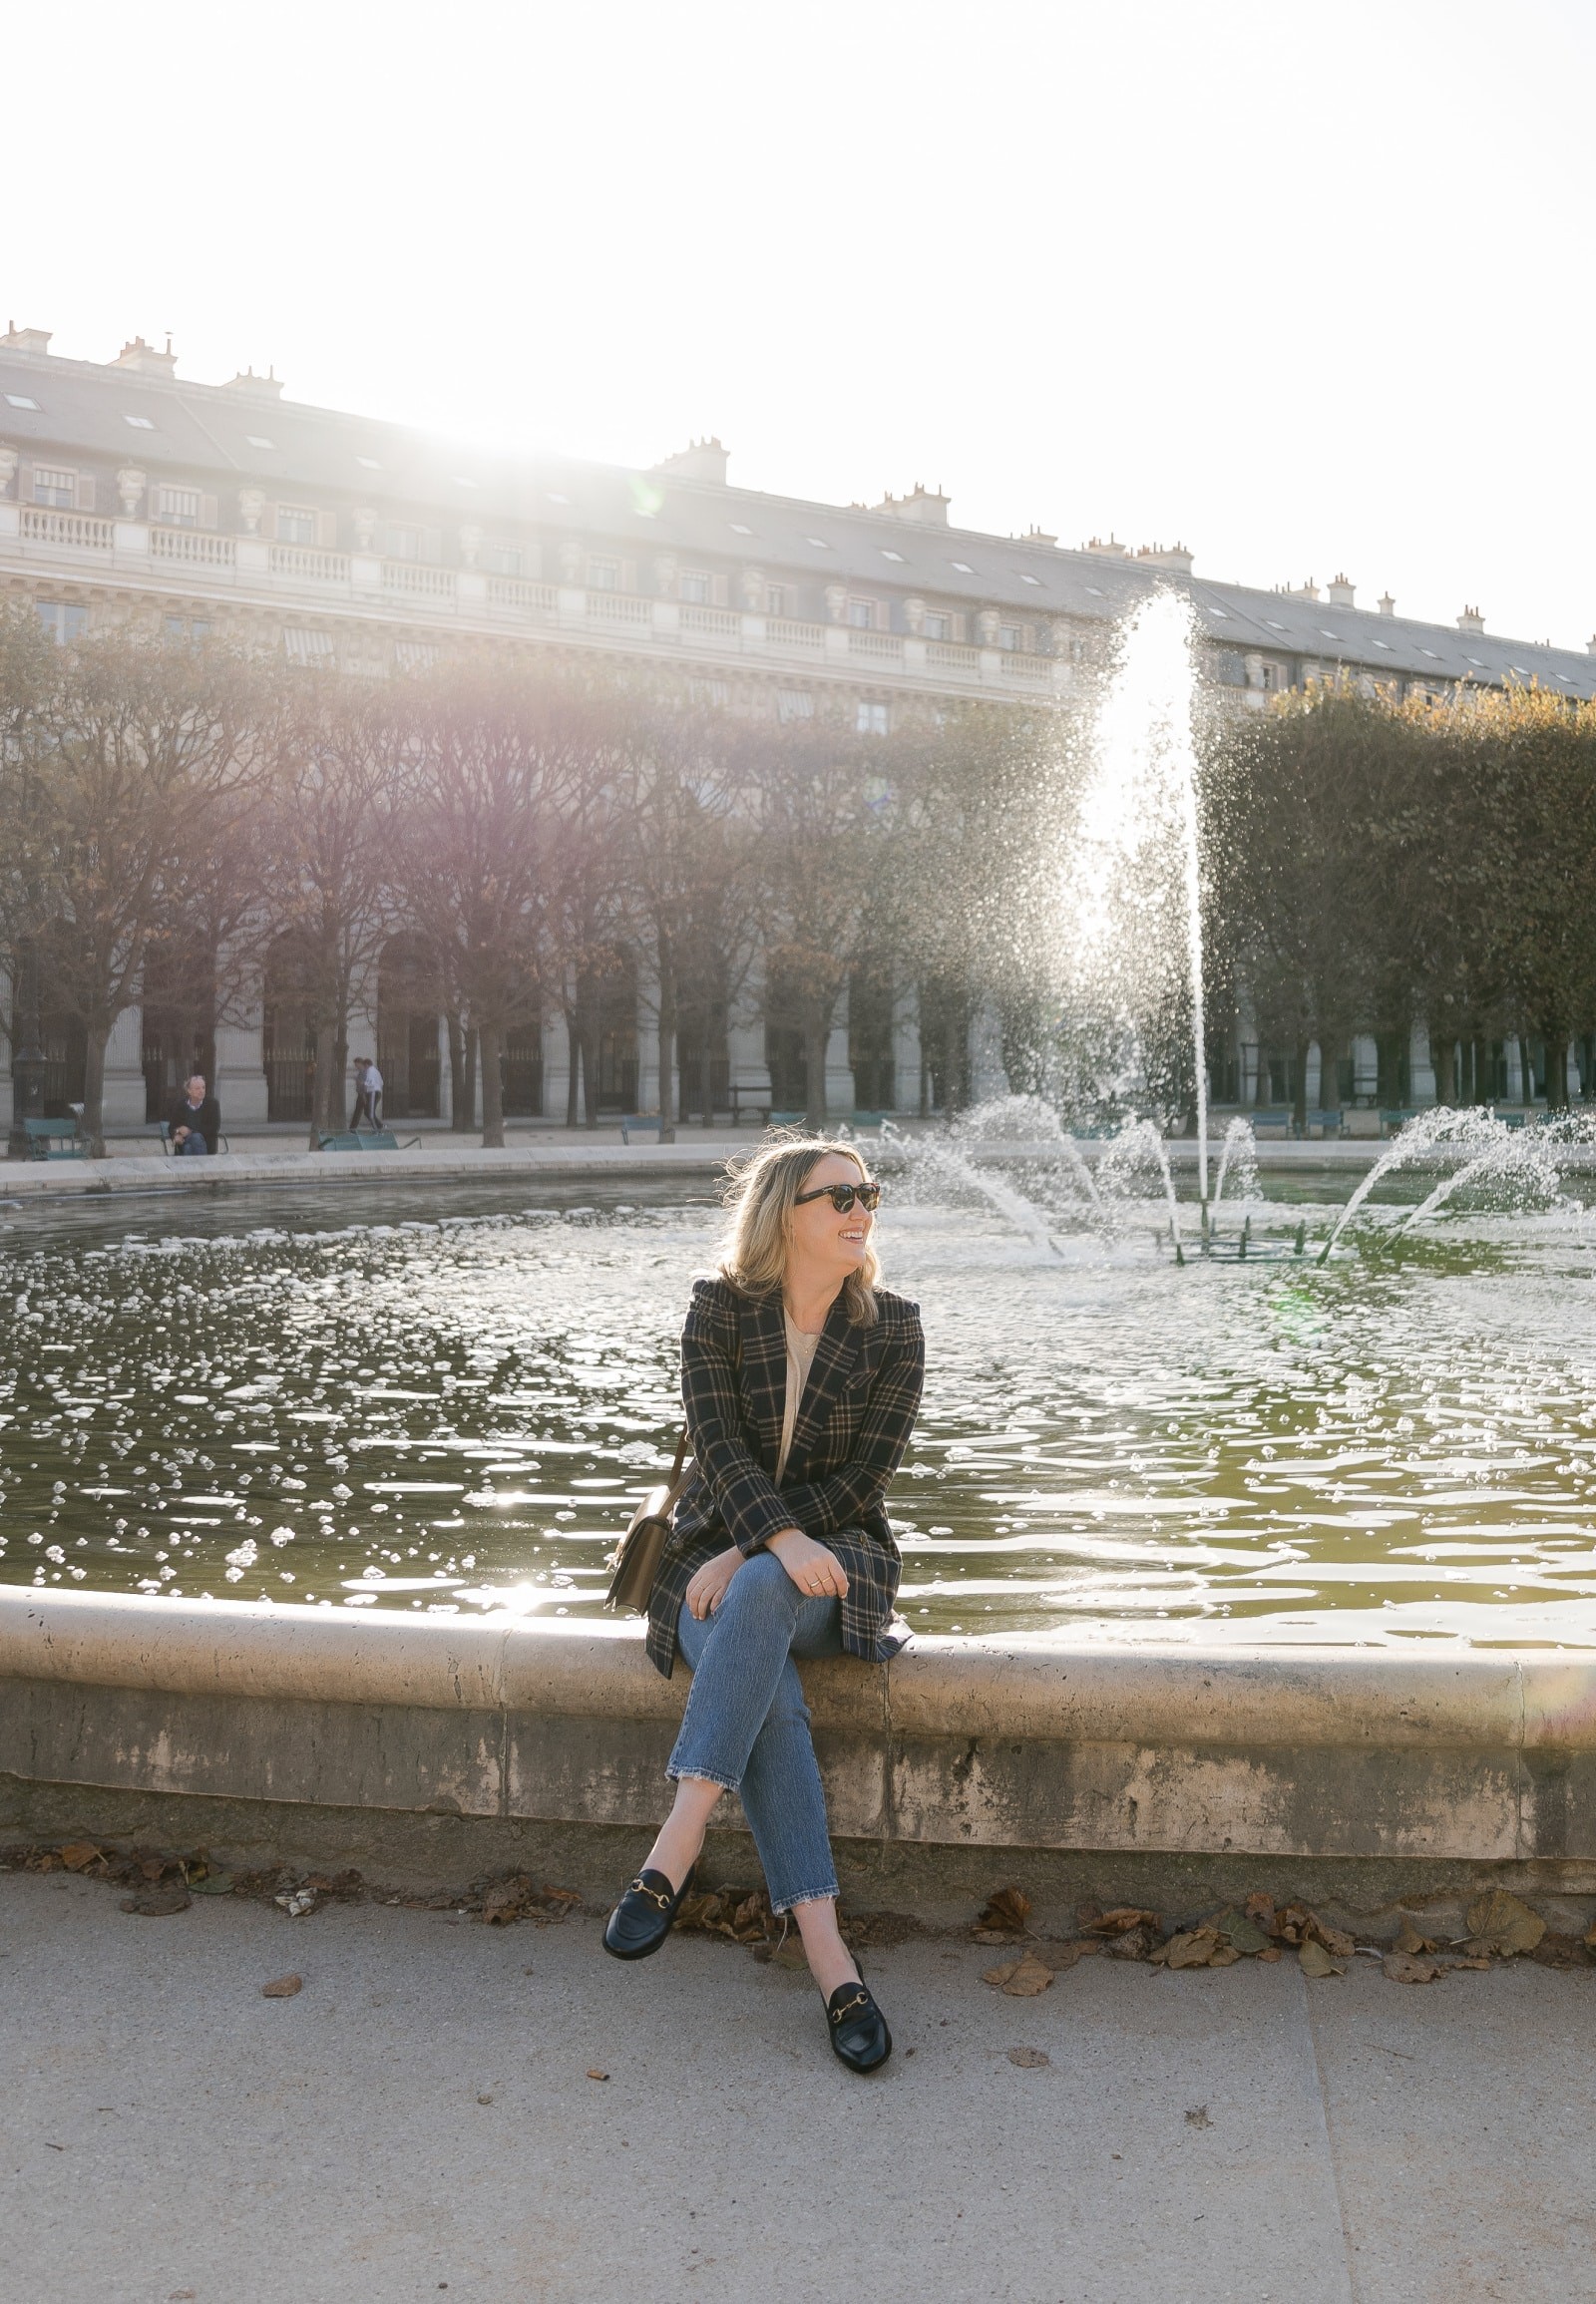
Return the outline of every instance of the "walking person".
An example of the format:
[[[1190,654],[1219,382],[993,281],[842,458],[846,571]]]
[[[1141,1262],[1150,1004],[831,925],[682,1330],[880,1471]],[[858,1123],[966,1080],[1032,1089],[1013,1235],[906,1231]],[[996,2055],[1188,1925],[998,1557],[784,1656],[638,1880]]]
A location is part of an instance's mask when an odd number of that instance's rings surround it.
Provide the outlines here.
[[[362,1056],[355,1061],[356,1106],[353,1127],[358,1132],[364,1119],[374,1131],[381,1129],[382,1123],[380,1110],[383,1078],[374,1059]]]
[[[659,1948],[691,1883],[709,1817],[724,1789],[738,1790],[765,1873],[772,1911],[792,1914],[826,2008],[832,2049],[855,2072],[874,2071],[891,2055],[890,2030],[838,1929],[836,1872],[804,1695],[794,1661],[844,1654],[879,1663],[895,1653],[907,1635],[893,1621],[901,1564],[882,1501],[913,1430],[924,1376],[924,1341],[917,1307],[881,1288],[873,1232],[880,1191],[854,1147],[813,1141],[768,1145],[734,1168],[733,1224],[717,1277],[695,1283],[682,1335],[682,1390],[695,1470],[677,1505],[650,1599],[647,1655],[667,1678],[679,1654],[694,1676],[667,1774],[677,1784],[672,1808],[642,1868],[608,1918],[603,1943],[617,1959],[639,1960]]]

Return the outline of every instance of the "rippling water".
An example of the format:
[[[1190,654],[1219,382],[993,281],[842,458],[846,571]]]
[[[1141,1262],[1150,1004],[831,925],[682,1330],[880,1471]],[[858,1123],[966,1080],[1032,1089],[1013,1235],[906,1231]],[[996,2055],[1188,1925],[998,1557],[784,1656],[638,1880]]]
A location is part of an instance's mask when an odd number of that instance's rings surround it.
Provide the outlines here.
[[[931,1357],[925,1412],[891,1502],[905,1553],[904,1612],[919,1629],[1004,1635],[1374,1641],[1420,1637],[1596,1646],[1596,1229],[1585,1216],[1461,1220],[1385,1253],[1172,1267],[1146,1227],[1110,1248],[1082,1237],[1046,1261],[996,1216],[902,1205],[882,1217],[889,1280],[923,1303]],[[227,1196],[200,1211],[168,1200],[0,1214],[0,1577],[16,1582],[328,1606],[591,1615],[602,1597],[604,1556],[637,1495],[667,1463],[675,1427],[675,1341],[689,1278],[706,1265],[719,1219],[706,1194],[629,1205],[579,1194],[451,1188],[395,1187]],[[1286,1245],[1295,1210],[1257,1211]]]

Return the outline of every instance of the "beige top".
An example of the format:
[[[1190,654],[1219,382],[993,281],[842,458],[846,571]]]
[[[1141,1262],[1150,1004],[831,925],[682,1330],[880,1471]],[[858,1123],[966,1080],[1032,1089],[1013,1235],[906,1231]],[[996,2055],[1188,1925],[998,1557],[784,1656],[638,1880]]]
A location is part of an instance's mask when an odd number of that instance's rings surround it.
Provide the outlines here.
[[[798,1329],[784,1307],[784,1322],[786,1342],[786,1383],[782,1435],[775,1478],[778,1485],[782,1479],[790,1449],[797,1417],[820,1339],[820,1334],[808,1334]]]

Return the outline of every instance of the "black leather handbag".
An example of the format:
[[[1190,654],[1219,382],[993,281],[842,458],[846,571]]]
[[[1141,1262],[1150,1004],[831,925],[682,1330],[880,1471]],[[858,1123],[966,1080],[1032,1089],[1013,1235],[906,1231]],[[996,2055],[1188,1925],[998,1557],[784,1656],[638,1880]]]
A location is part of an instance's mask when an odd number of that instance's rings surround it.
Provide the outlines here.
[[[687,1435],[685,1425],[680,1433],[669,1481],[650,1490],[638,1506],[608,1564],[611,1574],[604,1605],[609,1610],[627,1610],[646,1615],[663,1548],[670,1531],[670,1514],[693,1468],[686,1456]]]

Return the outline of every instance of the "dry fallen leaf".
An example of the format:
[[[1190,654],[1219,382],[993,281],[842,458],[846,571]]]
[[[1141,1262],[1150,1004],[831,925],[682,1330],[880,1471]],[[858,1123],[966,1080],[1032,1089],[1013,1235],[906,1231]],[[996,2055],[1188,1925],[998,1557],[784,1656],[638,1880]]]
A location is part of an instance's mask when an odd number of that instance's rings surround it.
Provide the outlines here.
[[[1268,1941],[1267,1933],[1248,1916],[1230,1907],[1215,1916],[1208,1924],[1225,1937],[1240,1956],[1257,1956],[1263,1952]]]
[[[1466,1923],[1472,1953],[1494,1952],[1508,1956],[1532,1951],[1545,1933],[1545,1923],[1530,1907],[1506,1890],[1495,1889],[1474,1900],[1467,1908]]]
[[[1101,1948],[1106,1957],[1124,1960],[1149,1960],[1163,1943],[1162,1935],[1154,1926],[1145,1923],[1106,1938]]]
[[[297,1995],[302,1988],[302,1979],[297,1973],[290,1973],[262,1985],[261,1996],[282,2000]]]
[[[606,2072],[597,2068],[589,2068],[586,2077],[593,2081],[599,2082],[606,2082],[610,2076]]]
[[[1094,1939],[1074,1939],[1067,1941],[1047,1944],[1038,1948],[1036,1957],[1045,1960],[1055,1974],[1066,1972],[1082,1958],[1100,1953],[1102,1945]]]
[[[180,1887],[168,1887],[148,1890],[122,1900],[121,1907],[124,1913],[148,1917],[162,1917],[173,1916],[190,1908],[192,1900],[188,1891]]]
[[[1160,1962],[1172,1969],[1204,1967],[1208,1965],[1212,1954],[1219,1949],[1220,1939],[1216,1930],[1205,1927],[1176,1934],[1152,1956],[1155,1963]]]
[[[976,1923],[976,1940],[987,1940],[993,1936],[1011,1936],[1025,1933],[1031,1909],[1030,1901],[1016,1885],[1010,1885],[997,1891],[987,1902]]]
[[[1416,1956],[1433,1953],[1439,1949],[1437,1941],[1425,1937],[1417,1930],[1411,1917],[1404,1911],[1401,1915],[1401,1922],[1395,1942],[1396,1951],[1402,1954]]]
[[[1491,1965],[1489,1958],[1481,1956],[1459,1957],[1451,1959],[1444,1964],[1450,1968],[1473,1971],[1488,1972]]]
[[[1382,1962],[1383,1972],[1388,1979],[1401,1984],[1412,1985],[1430,1984],[1438,1979],[1444,1971],[1434,1961],[1400,1950],[1386,1953]]]
[[[1161,1934],[1161,1920],[1156,1913],[1141,1908],[1129,1907],[1116,1907],[1088,1921],[1082,1921],[1092,1933],[1107,1936],[1126,1933],[1145,1926]]]
[[[983,1981],[994,1985],[1011,1997],[1032,1997],[1049,1988],[1053,1980],[1053,1970],[1028,1951],[1019,1959],[984,1972]]]
[[[1309,1938],[1300,1945],[1299,1959],[1302,1970],[1308,1977],[1320,1979],[1345,1975],[1345,1970],[1316,1938]]]
[[[1007,2060],[1013,2065],[1022,2069],[1039,2069],[1050,2065],[1050,2058],[1046,2052],[1031,2047],[1014,2047],[1007,2050]]]
[[[1281,1948],[1277,1945],[1270,1945],[1256,1956],[1261,1963],[1278,1963],[1284,1957]]]
[[[81,1871],[100,1858],[101,1852],[93,1842],[81,1841],[63,1846],[59,1852],[63,1865],[70,1870]]]

